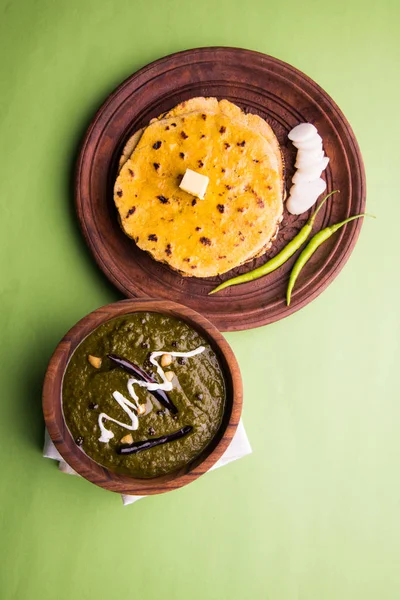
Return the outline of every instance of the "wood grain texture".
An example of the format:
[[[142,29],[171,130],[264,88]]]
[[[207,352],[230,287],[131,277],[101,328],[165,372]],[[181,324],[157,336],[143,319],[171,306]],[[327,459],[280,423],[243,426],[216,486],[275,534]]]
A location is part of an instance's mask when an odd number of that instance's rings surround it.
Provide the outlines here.
[[[125,300],[105,306],[89,314],[76,324],[59,343],[51,359],[46,373],[43,390],[43,409],[45,421],[49,434],[57,449],[68,464],[79,474],[91,482],[108,490],[129,495],[145,495],[163,493],[183,486],[193,481],[206,472],[216,463],[228,447],[233,438],[241,416],[243,395],[240,371],[237,361],[229,345],[214,325],[201,315],[191,309],[172,302],[147,299],[141,300]],[[180,318],[196,330],[209,341],[219,360],[223,371],[226,385],[226,406],[221,426],[212,442],[193,462],[175,472],[152,479],[140,479],[114,473],[99,465],[85,454],[76,444],[65,423],[62,410],[62,383],[65,370],[69,360],[78,344],[99,325],[113,318],[138,311],[154,311]]]
[[[304,268],[293,293],[291,307],[286,307],[285,294],[289,275],[297,254],[277,271],[259,280],[230,288],[210,297],[206,294],[218,284],[230,277],[258,267],[282,249],[297,233],[307,220],[311,212],[295,217],[285,211],[277,240],[267,254],[222,276],[204,279],[184,278],[137,248],[133,241],[125,236],[119,225],[112,194],[120,153],[130,135],[155,117],[182,101],[195,96],[214,96],[231,100],[245,110],[264,117],[272,127],[281,145],[286,165],[286,184],[289,188],[294,169],[295,150],[287,137],[288,131],[298,123],[306,121],[315,124],[324,141],[324,148],[331,161],[324,175],[327,182],[327,191],[340,190],[321,210],[315,225],[315,230],[364,211],[366,190],[364,169],[361,154],[351,127],[336,104],[314,81],[290,65],[264,54],[237,48],[216,47],[195,49],[165,57],[145,67],[126,80],[106,101],[96,115],[85,136],[78,161],[76,175],[76,208],[83,234],[99,266],[109,279],[128,297],[155,297],[181,302],[206,315],[220,330],[229,331],[246,329],[271,323],[296,311],[317,297],[338,274],[351,254],[362,226],[362,219],[350,223],[323,245]]]

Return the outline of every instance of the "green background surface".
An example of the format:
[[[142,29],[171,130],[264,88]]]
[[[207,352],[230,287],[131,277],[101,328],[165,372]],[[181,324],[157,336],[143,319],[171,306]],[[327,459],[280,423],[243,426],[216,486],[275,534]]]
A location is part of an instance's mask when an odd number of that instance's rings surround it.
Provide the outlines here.
[[[400,137],[398,109],[400,87],[399,6],[397,1],[338,0],[331,2],[283,0],[279,2],[226,0],[121,0],[112,3],[87,0],[0,1],[0,124],[1,355],[0,600],[72,599],[209,600],[252,598],[258,600],[397,600],[400,596],[400,528],[399,259],[398,141]],[[47,362],[60,337],[87,312],[121,297],[97,269],[82,240],[73,212],[71,174],[79,142],[93,113],[117,84],[146,63],[171,52],[206,45],[235,45],[265,52],[291,63],[316,80],[334,98],[352,124],[364,156],[368,187],[368,210],[379,218],[365,222],[356,249],[339,277],[317,300],[290,318],[261,329],[226,335],[241,363],[245,389],[244,419],[254,454],[206,476],[186,488],[123,508],[119,497],[79,479],[62,475],[53,462],[41,458],[42,437],[41,386]]]

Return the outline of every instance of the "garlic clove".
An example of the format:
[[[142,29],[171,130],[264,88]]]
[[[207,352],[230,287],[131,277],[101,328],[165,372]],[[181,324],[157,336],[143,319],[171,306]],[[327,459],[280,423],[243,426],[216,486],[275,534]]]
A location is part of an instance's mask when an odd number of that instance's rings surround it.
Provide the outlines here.
[[[120,439],[120,442],[124,444],[132,444],[133,442],[133,438],[131,434],[128,434],[126,435]]]
[[[175,376],[175,373],[173,371],[169,371],[165,373],[165,377],[167,380],[167,381],[171,382]]]
[[[94,368],[98,369],[100,368],[102,363],[102,359],[99,357],[94,356],[92,355],[88,355],[88,361]]]
[[[168,353],[161,355],[161,362],[160,360],[161,367],[164,367],[169,366],[172,362],[172,355]]]
[[[146,405],[144,404],[138,404],[137,411],[138,416],[140,416],[146,414]]]

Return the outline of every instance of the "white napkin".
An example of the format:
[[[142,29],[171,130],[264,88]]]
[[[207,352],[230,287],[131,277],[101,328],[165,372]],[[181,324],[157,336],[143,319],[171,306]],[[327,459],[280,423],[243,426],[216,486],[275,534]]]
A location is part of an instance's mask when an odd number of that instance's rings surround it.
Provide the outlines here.
[[[222,456],[210,470],[218,468],[252,453],[252,450],[246,433],[242,421],[240,421],[236,432],[230,445]],[[59,468],[62,472],[73,475],[79,475],[66,463],[57,450],[51,439],[46,428],[45,433],[45,438],[43,452],[43,456],[59,462]],[[124,505],[129,505],[146,496],[121,495],[122,501]]]

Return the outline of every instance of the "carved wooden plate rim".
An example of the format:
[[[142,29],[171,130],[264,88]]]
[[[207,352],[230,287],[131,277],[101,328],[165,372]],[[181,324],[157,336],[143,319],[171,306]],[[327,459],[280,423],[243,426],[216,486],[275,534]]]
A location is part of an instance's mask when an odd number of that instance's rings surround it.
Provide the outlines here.
[[[243,390],[240,369],[231,347],[216,327],[202,315],[185,306],[172,302],[153,299],[131,299],[121,301],[104,306],[87,315],[71,328],[58,345],[50,361],[46,372],[43,389],[43,411],[47,430],[58,451],[66,462],[80,475],[91,482],[110,491],[128,495],[147,495],[163,493],[179,488],[190,483],[208,471],[221,457],[232,441],[240,420],[243,400]],[[77,446],[65,422],[62,409],[62,384],[65,371],[72,354],[81,341],[100,325],[119,316],[142,311],[156,312],[173,316],[186,322],[208,340],[217,356],[223,371],[226,388],[226,403],[222,423],[212,441],[192,463],[172,473],[149,479],[141,479],[115,473],[95,462]]]
[[[285,290],[290,271],[297,254],[277,271],[264,278],[225,290],[213,296],[206,295],[215,285],[233,275],[247,271],[263,263],[291,239],[306,221],[310,212],[295,218],[285,212],[278,238],[269,254],[219,277],[205,279],[183,278],[138,249],[123,233],[119,226],[112,198],[112,185],[117,172],[117,162],[125,142],[132,133],[155,116],[184,100],[197,95],[213,95],[233,101],[246,110],[260,114],[273,126],[285,155],[287,189],[294,170],[294,149],[286,138],[291,127],[302,121],[314,122],[321,133],[330,163],[325,173],[328,192],[339,187],[341,192],[322,209],[315,225],[315,230],[365,210],[366,184],[362,156],[350,125],[337,105],[321,87],[299,70],[271,56],[245,49],[224,47],[205,47],[172,54],[151,63],[133,74],[112,93],[97,112],[84,138],[77,164],[75,183],[75,201],[78,218],[86,241],[98,265],[112,283],[127,297],[157,297],[182,303],[202,313],[222,331],[242,330],[271,323],[292,314],[316,298],[336,277],[347,261],[355,245],[362,226],[362,219],[354,221],[341,230],[319,250],[301,274],[289,308],[285,303]]]

